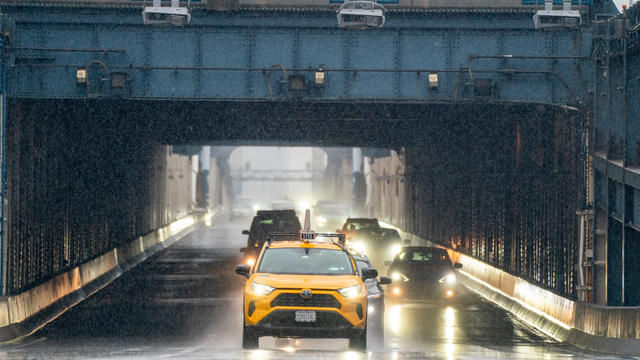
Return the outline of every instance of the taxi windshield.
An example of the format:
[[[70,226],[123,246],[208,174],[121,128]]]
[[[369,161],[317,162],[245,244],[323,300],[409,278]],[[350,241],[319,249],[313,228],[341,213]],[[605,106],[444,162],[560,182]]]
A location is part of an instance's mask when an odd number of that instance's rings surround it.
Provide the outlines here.
[[[271,248],[266,250],[258,268],[258,272],[278,274],[301,274],[324,275],[351,275],[355,273],[349,257],[344,251],[331,249],[303,248]]]

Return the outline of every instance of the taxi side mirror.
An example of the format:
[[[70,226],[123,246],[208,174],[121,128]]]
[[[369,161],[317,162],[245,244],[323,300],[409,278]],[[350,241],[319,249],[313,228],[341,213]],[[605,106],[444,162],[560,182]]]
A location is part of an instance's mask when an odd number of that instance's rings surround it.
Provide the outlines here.
[[[460,263],[455,263],[454,266],[455,269],[459,269],[463,267],[464,266]]]
[[[246,264],[241,264],[236,267],[236,273],[238,274],[246,277],[249,278],[250,272],[250,266]]]
[[[361,272],[362,272],[361,276],[362,280],[365,280],[374,278],[378,277],[378,273],[376,269],[374,268],[363,268]]]
[[[392,279],[390,277],[384,276],[380,276],[380,278],[378,282],[381,285],[388,285],[392,283]]]
[[[250,234],[249,230],[243,230],[242,233],[244,235],[249,235]]]

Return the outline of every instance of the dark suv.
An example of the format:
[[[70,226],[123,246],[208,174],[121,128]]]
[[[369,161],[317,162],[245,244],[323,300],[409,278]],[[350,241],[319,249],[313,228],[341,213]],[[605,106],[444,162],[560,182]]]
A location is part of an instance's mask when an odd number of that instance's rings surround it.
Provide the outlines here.
[[[248,260],[252,259],[255,260],[267,238],[268,233],[296,233],[300,231],[301,227],[299,220],[296,214],[295,210],[259,210],[253,219],[251,225],[250,230],[244,230],[241,234],[249,235],[247,241],[247,247],[240,250],[247,255]]]

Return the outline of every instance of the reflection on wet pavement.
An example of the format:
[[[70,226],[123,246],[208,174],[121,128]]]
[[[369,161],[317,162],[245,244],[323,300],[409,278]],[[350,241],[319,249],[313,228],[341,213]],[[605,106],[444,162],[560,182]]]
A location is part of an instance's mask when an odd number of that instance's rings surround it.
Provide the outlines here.
[[[583,352],[556,342],[515,320],[507,313],[470,292],[462,291],[460,298],[453,302],[387,303],[384,345],[371,335],[368,340],[370,350],[366,353],[348,351],[346,339],[286,339],[260,338],[260,350],[246,351],[241,350],[241,290],[244,280],[235,274],[234,267],[241,259],[238,249],[247,241],[240,233],[248,220],[230,223],[214,220],[215,226],[201,228],[189,237],[124,275],[95,296],[72,309],[34,335],[18,343],[0,347],[0,359],[245,359],[258,360],[281,359],[326,359],[337,360],[378,359],[537,359],[592,358],[607,359],[615,357]]]

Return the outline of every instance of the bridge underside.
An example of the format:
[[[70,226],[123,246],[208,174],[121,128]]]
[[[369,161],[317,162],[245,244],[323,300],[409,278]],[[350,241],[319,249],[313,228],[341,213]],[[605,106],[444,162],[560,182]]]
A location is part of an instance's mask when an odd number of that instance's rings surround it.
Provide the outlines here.
[[[470,254],[530,278],[571,297],[573,280],[570,274],[573,253],[558,255],[562,248],[575,246],[575,209],[580,199],[580,115],[552,106],[466,103],[460,104],[355,103],[155,101],[110,100],[22,100],[10,101],[8,120],[9,290],[16,293],[175,219],[180,213],[165,208],[167,151],[161,145],[182,144],[247,144],[378,147],[395,149],[405,155],[407,189],[406,228],[437,241],[453,242]],[[542,253],[552,254],[550,259],[535,263]],[[533,223],[546,224],[534,229]]]
[[[62,125],[55,114],[64,114],[64,120],[79,119],[85,124],[102,123],[106,126],[117,124],[123,129],[131,128],[132,141],[154,141],[160,144],[184,145],[191,144],[237,145],[242,144],[276,145],[377,147],[398,149],[422,144],[429,136],[439,130],[460,126],[482,127],[495,125],[495,118],[510,120],[535,116],[546,111],[555,111],[559,113],[571,113],[558,107],[530,104],[491,104],[476,102],[456,103],[340,102],[233,101],[180,101],[158,100],[150,101],[128,100],[32,100],[25,99],[12,101],[13,109],[26,109],[42,116],[39,121]],[[88,133],[84,135],[95,137],[101,135]],[[9,116],[25,116],[20,113],[13,114]]]

